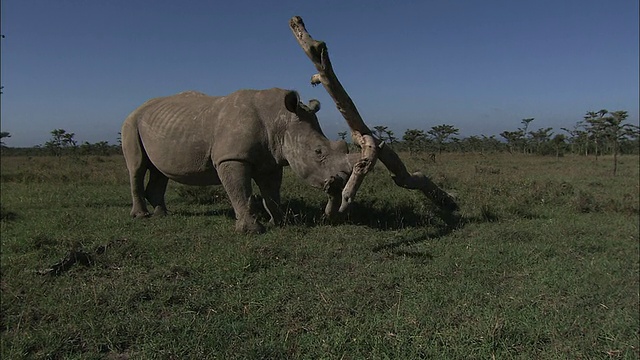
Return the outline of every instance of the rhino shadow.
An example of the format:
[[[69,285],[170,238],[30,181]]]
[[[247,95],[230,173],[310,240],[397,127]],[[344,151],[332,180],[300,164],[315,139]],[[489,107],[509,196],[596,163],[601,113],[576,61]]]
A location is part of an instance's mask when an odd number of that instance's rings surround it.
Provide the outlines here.
[[[396,230],[408,228],[437,227],[443,226],[450,230],[459,227],[463,222],[452,215],[438,211],[430,214],[418,213],[412,205],[395,205],[383,207],[377,206],[374,200],[366,200],[353,203],[348,212],[337,219],[327,219],[323,212],[323,204],[313,204],[302,199],[286,199],[283,204],[283,211],[285,215],[285,225],[303,225],[312,227],[330,224],[349,224],[365,226],[381,230]]]
[[[467,222],[460,219],[451,220],[451,214],[436,210],[432,213],[418,213],[412,205],[396,205],[382,206],[375,200],[364,200],[353,203],[348,212],[334,219],[328,219],[324,213],[324,202],[316,202],[301,198],[284,198],[281,207],[283,214],[283,225],[314,227],[330,224],[338,225],[343,224],[359,225],[381,230],[396,230],[409,228],[442,227],[451,230]],[[169,212],[181,216],[224,216],[230,219],[235,219],[234,211],[228,201],[220,208],[199,211],[195,211],[182,209]],[[251,199],[251,209],[260,221],[268,221],[269,215],[261,204],[262,200],[260,195],[254,194]],[[220,200],[208,203],[221,205]]]

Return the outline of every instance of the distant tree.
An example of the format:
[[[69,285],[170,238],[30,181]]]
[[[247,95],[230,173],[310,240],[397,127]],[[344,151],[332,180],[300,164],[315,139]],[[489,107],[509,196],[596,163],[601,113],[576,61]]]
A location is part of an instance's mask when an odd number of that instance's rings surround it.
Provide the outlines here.
[[[504,131],[500,134],[507,142],[509,153],[513,153],[514,148],[519,148],[522,143],[523,145],[524,137],[524,131],[520,129],[515,131]]]
[[[602,109],[596,112],[594,111],[588,111],[584,117],[584,121],[582,124],[588,135],[588,139],[592,141],[595,148],[594,152],[596,161],[598,160],[598,157],[601,152],[601,147],[604,140],[604,134],[605,122],[604,117],[609,111],[605,109]]]
[[[392,145],[397,142],[397,138],[394,136],[394,132],[393,131],[389,129],[385,129],[385,135],[386,137],[385,142],[391,145]]]
[[[94,153],[94,145],[86,141],[79,146],[80,154],[85,155],[90,155]]]
[[[77,148],[77,142],[74,138],[75,134],[73,133],[65,133],[63,136],[63,143],[65,147]]]
[[[384,136],[385,132],[389,129],[387,128],[389,127],[385,126],[378,125],[373,127],[374,131],[374,135],[379,138],[379,139],[384,140]]]
[[[109,155],[121,152],[121,147],[115,145],[111,145],[106,141],[102,141],[94,143],[90,143],[86,141],[79,146],[79,153],[82,155],[92,155],[109,156]]]
[[[373,126],[374,130],[374,135],[381,140],[387,142],[385,143],[391,144],[396,143],[397,139],[394,135],[393,131],[391,130],[386,126],[377,125],[379,126]]]
[[[482,137],[482,147],[481,151],[483,152],[488,149],[495,151],[499,151],[498,150],[502,151],[503,145],[503,143],[497,139],[495,135],[487,136],[483,134]]]
[[[522,148],[523,154],[527,152],[528,141],[526,137],[524,137],[528,134],[528,130],[529,124],[536,118],[526,118],[521,120],[521,122],[523,125],[522,132],[524,136],[523,135],[522,144]]]
[[[413,129],[407,129],[404,134],[402,139],[405,143],[409,149],[410,153],[413,154],[417,152],[422,149],[426,140],[426,135],[423,130]]]
[[[62,129],[55,129],[50,132],[52,136],[51,140],[50,140],[44,144],[44,147],[48,149],[56,156],[61,156],[63,149],[71,147],[72,148],[77,148],[77,142],[74,138],[75,134],[66,132],[66,130]]]
[[[584,154],[585,156],[588,155],[588,136],[587,131],[581,130],[582,126],[582,121],[579,121],[574,127],[573,129],[563,128],[560,129],[566,132],[570,135],[569,142],[571,146],[571,152],[574,153]]]
[[[338,135],[341,140],[346,141],[347,132],[345,131],[341,131],[343,132],[338,132]]]
[[[482,140],[479,136],[473,135],[462,139],[461,144],[461,150],[464,152],[470,151],[471,152],[482,152]]]
[[[94,144],[95,149],[95,153],[98,155],[108,156],[109,154],[110,147],[107,141],[101,141]]]
[[[613,175],[615,176],[617,172],[617,160],[621,141],[628,137],[633,137],[638,131],[638,127],[631,124],[622,124],[628,117],[628,111],[615,111],[602,118],[603,122],[601,126],[602,136],[610,142],[613,148]]]
[[[545,144],[549,142],[552,134],[553,136],[552,127],[544,128],[536,130],[538,131],[533,131],[529,132],[531,142],[535,147],[535,152],[538,154],[542,154],[541,147]]]
[[[5,132],[4,131],[0,132],[0,139],[2,139],[11,137],[11,134],[9,132]],[[1,140],[0,141],[0,146],[5,147],[5,142]]]
[[[552,142],[554,146],[556,155],[556,159],[558,159],[560,155],[560,150],[561,148],[565,143],[566,136],[562,134],[556,134],[551,141],[553,141]]]
[[[459,129],[456,128],[451,125],[442,124],[442,125],[433,126],[427,133],[433,138],[436,143],[438,147],[438,151],[441,155],[445,144],[449,139],[452,135],[456,135],[459,133]]]

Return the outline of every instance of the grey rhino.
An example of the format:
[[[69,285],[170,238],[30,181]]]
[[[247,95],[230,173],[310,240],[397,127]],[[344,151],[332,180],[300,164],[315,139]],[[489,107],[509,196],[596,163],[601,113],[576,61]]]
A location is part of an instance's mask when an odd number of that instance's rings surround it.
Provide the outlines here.
[[[194,91],[149,100],[129,115],[122,126],[122,147],[130,177],[132,204],[131,217],[143,217],[149,215],[145,199],[152,205],[154,215],[166,214],[165,193],[169,179],[188,185],[207,185],[222,184],[232,204],[236,218],[236,231],[258,233],[265,229],[250,210],[251,178],[257,184],[263,199],[263,205],[271,217],[270,222],[278,225],[283,219],[279,206],[283,167],[289,165],[294,173],[314,187],[322,189],[328,193],[329,199],[325,213],[332,217],[341,207],[341,192],[352,173],[353,165],[360,158],[358,154],[349,154],[345,141],[329,141],[320,128],[316,114],[320,106],[319,101],[311,100],[307,106],[300,102],[298,94],[294,91],[273,88],[266,90],[241,90],[226,96],[210,96]],[[147,170],[150,176],[145,188],[144,181]]]

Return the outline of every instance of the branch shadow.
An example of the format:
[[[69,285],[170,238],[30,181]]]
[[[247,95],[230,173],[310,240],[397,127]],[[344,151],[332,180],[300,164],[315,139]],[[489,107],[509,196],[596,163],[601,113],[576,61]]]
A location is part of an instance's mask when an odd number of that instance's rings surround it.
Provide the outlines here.
[[[431,260],[435,257],[430,253],[426,251],[416,251],[403,249],[403,248],[414,245],[441,238],[451,233],[455,229],[450,227],[439,227],[435,232],[422,234],[417,236],[410,237],[384,244],[378,245],[372,248],[373,252],[377,253],[385,251],[398,256],[422,259],[425,260]]]

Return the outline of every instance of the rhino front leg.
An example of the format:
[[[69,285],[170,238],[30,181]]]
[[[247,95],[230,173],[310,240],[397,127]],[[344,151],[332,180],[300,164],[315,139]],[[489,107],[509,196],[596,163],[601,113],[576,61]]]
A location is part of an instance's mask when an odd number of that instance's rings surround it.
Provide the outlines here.
[[[217,166],[218,175],[225,190],[232,204],[236,218],[236,231],[246,233],[262,233],[265,229],[251,213],[250,208],[251,186],[251,169],[249,164],[239,161],[225,161]]]
[[[263,205],[269,214],[270,216],[270,223],[278,226],[282,224],[283,214],[280,205],[280,191],[283,173],[282,168],[279,168],[272,172],[260,174],[260,175],[253,178],[260,190],[263,200]]]

